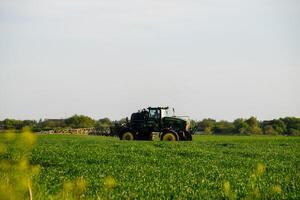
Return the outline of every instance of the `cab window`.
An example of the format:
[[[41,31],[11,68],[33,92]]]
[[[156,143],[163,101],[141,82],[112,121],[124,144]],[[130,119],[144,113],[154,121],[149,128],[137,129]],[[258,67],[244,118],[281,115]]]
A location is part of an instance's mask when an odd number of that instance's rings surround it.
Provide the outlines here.
[[[159,110],[156,110],[152,109],[150,110],[149,111],[149,118],[155,119],[159,119],[160,118],[160,114]]]

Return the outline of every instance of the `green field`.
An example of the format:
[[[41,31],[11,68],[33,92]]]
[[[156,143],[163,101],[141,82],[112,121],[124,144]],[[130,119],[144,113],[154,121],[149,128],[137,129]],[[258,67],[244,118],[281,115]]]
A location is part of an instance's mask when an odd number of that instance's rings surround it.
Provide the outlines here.
[[[174,143],[155,141],[151,142],[145,141],[120,141],[116,138],[109,137],[58,135],[40,135],[35,146],[29,158],[31,164],[41,166],[41,171],[34,179],[34,189],[33,194],[35,198],[49,198],[54,197],[66,186],[66,182],[74,180],[79,177],[85,180],[86,189],[81,198],[116,199],[222,199],[226,198],[249,199],[300,199],[300,137],[266,136],[195,136],[193,142],[172,142]]]

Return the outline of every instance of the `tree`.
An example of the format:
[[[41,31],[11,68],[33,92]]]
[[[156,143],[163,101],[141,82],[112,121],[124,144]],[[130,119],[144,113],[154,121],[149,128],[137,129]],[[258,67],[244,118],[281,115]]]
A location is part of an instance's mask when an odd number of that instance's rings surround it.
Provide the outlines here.
[[[246,120],[246,123],[250,126],[252,127],[259,126],[259,123],[256,117],[252,116],[250,118]]]
[[[235,133],[242,134],[250,135],[253,134],[262,134],[263,132],[261,128],[260,122],[254,117],[253,116],[246,120],[245,120],[241,118],[236,119],[233,123],[234,124],[235,132]]]
[[[198,128],[197,122],[194,120],[190,120],[190,129],[195,130]]]
[[[300,130],[299,129],[295,129],[291,128],[289,131],[289,135],[296,136],[300,136]]]
[[[287,134],[287,128],[284,122],[285,121],[280,120],[282,119],[275,120],[277,119],[273,120],[273,126],[276,131],[280,134]]]
[[[234,132],[234,128],[235,128],[233,124],[233,123],[223,120],[219,121],[221,122],[216,122],[215,125],[214,131],[215,133],[226,134],[232,134]]]
[[[288,134],[293,135],[297,135],[298,132],[300,132],[300,118],[292,117],[287,117],[285,118],[280,118],[280,120],[282,120],[286,126],[287,135]]]
[[[0,130],[3,130],[4,128],[4,122],[2,121],[0,121]]]
[[[211,135],[213,132],[211,127],[206,127],[203,132],[204,134]]]
[[[244,119],[240,118],[236,119],[233,123],[234,127],[234,132],[238,134],[247,134],[247,132],[249,128],[249,126]]]
[[[99,118],[98,123],[103,125],[110,126],[112,123],[110,119],[108,118],[102,118],[104,119],[100,119]]]
[[[45,119],[44,121],[40,120],[37,127],[38,130],[50,130],[64,128],[67,126],[64,119]]]
[[[66,119],[65,121],[66,125],[72,128],[90,128],[95,127],[96,123],[93,119],[87,116],[81,115],[75,115],[71,117]]]
[[[253,116],[251,117],[250,118],[246,120],[246,122],[248,125],[248,129],[246,131],[247,134],[256,134],[254,135],[262,134],[263,132],[260,126],[260,124],[256,117]]]
[[[116,123],[123,124],[128,122],[128,118],[126,117],[127,118],[123,118],[117,121],[114,122]]]
[[[282,135],[283,134],[287,134],[288,132],[287,126],[286,125],[283,120],[279,119],[273,119],[275,120],[268,121],[264,121],[262,124],[265,134],[270,134],[270,129],[271,130],[269,126],[273,126],[272,127],[273,130],[271,132],[271,133],[275,134],[275,132],[278,134]]]
[[[34,120],[23,120],[22,122],[22,126],[24,127],[27,126],[25,127],[30,127],[31,129],[37,125],[37,122]]]
[[[200,131],[202,131],[207,134],[211,134],[212,133],[215,126],[216,120],[208,118],[206,119],[201,120],[203,121],[198,122],[198,128],[196,128]]]
[[[109,118],[105,118],[98,120],[96,123],[96,129],[98,132],[106,134],[110,134],[111,130],[111,128],[113,124]]]
[[[9,129],[15,129],[19,130],[22,129],[22,121],[20,120],[10,119],[6,119],[3,121],[3,125],[4,129],[8,130]]]
[[[264,128],[264,133],[267,135],[278,135],[279,133],[274,129],[272,125],[266,125]]]

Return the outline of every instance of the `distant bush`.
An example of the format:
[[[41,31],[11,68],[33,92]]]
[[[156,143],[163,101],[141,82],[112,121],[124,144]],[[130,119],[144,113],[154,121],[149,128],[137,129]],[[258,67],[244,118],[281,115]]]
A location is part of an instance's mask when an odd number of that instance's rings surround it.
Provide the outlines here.
[[[240,118],[236,119],[233,123],[234,127],[234,131],[233,132],[237,134],[248,134],[248,130],[249,126],[244,119]]]
[[[195,129],[198,131],[203,131],[207,133],[212,133],[215,126],[216,120],[208,118],[207,119],[203,119],[203,120],[198,122],[198,124],[196,121],[196,126],[199,126]]]
[[[214,133],[219,134],[231,134],[233,133],[235,128],[232,122],[228,122],[228,121],[223,120],[219,122],[217,122],[215,123],[214,132]]]
[[[279,133],[274,129],[272,125],[268,125],[264,127],[264,133],[267,135],[278,135]]]
[[[263,134],[263,133],[262,129],[258,126],[254,126],[256,127],[250,127],[249,133],[250,131],[250,133],[255,135],[259,135]]]
[[[294,129],[290,129],[289,135],[294,136],[300,136],[300,130]]]
[[[66,119],[65,122],[68,127],[75,128],[90,128],[95,127],[96,123],[93,119],[87,116],[81,115],[75,115],[71,117]]]
[[[282,118],[280,119],[284,122],[285,126],[286,124],[287,134],[292,135],[296,133],[294,132],[298,130],[299,132],[300,130],[300,118],[292,117],[285,117],[287,118]]]
[[[65,119],[46,119],[43,121],[39,120],[41,121],[39,122],[37,127],[36,127],[32,129],[39,130],[45,130],[43,131],[51,130],[60,129],[58,128],[63,128],[67,127],[66,122],[65,124]]]
[[[204,134],[211,135],[213,132],[211,127],[206,127],[203,132]]]
[[[262,124],[263,129],[265,134],[270,135],[283,135],[288,134],[287,126],[286,125],[283,120],[279,119],[273,119],[275,120],[267,121],[263,121]]]
[[[22,129],[22,121],[20,120],[10,119],[6,119],[3,121],[3,125],[4,129],[8,130],[11,129],[18,129],[18,130]]]
[[[108,118],[104,118],[102,119],[101,119],[97,121],[95,127],[96,125],[96,131],[103,134],[107,135],[110,134],[112,125],[113,125],[110,119]]]

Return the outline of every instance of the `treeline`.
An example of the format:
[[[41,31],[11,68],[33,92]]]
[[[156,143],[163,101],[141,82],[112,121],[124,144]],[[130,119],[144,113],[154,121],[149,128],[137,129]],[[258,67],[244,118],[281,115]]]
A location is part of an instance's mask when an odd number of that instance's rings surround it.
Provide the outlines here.
[[[217,121],[213,119],[204,119],[200,121],[191,120],[191,128],[196,132],[204,134],[227,134],[250,135],[254,134],[257,135],[265,134],[268,135],[296,135],[300,136],[300,118],[294,117],[288,117],[270,120],[268,121],[258,121],[255,117],[251,117],[248,119],[244,119],[240,118],[233,121],[234,122],[224,121],[226,120]],[[35,132],[64,129],[69,128],[95,128],[98,132],[108,133],[118,126],[127,120],[124,119],[113,121],[107,118],[96,120],[84,115],[75,115],[65,119],[46,119],[37,121],[35,120],[24,120],[6,119],[0,122],[0,129],[3,130],[21,130],[25,127],[29,127]]]
[[[25,127],[29,127],[33,132],[47,131],[52,130],[57,130],[66,129],[73,128],[71,129],[84,128],[94,128],[100,132],[107,133],[111,131],[111,127],[116,126],[114,125],[122,122],[122,120],[116,121],[112,121],[108,118],[98,119],[100,120],[95,120],[87,116],[81,115],[74,115],[74,116],[64,119],[46,119],[37,121],[35,120],[26,120],[6,119],[0,122],[0,130],[21,130]]]
[[[291,135],[300,136],[300,118],[292,117],[288,117],[270,120],[268,121],[258,121],[256,117],[251,117],[248,119],[239,118],[231,122],[225,120],[217,121],[213,119],[204,119],[201,121],[194,121],[192,120],[191,124],[194,129],[198,132],[205,134],[229,134],[250,135],[254,134],[259,135],[263,134],[268,135]]]

